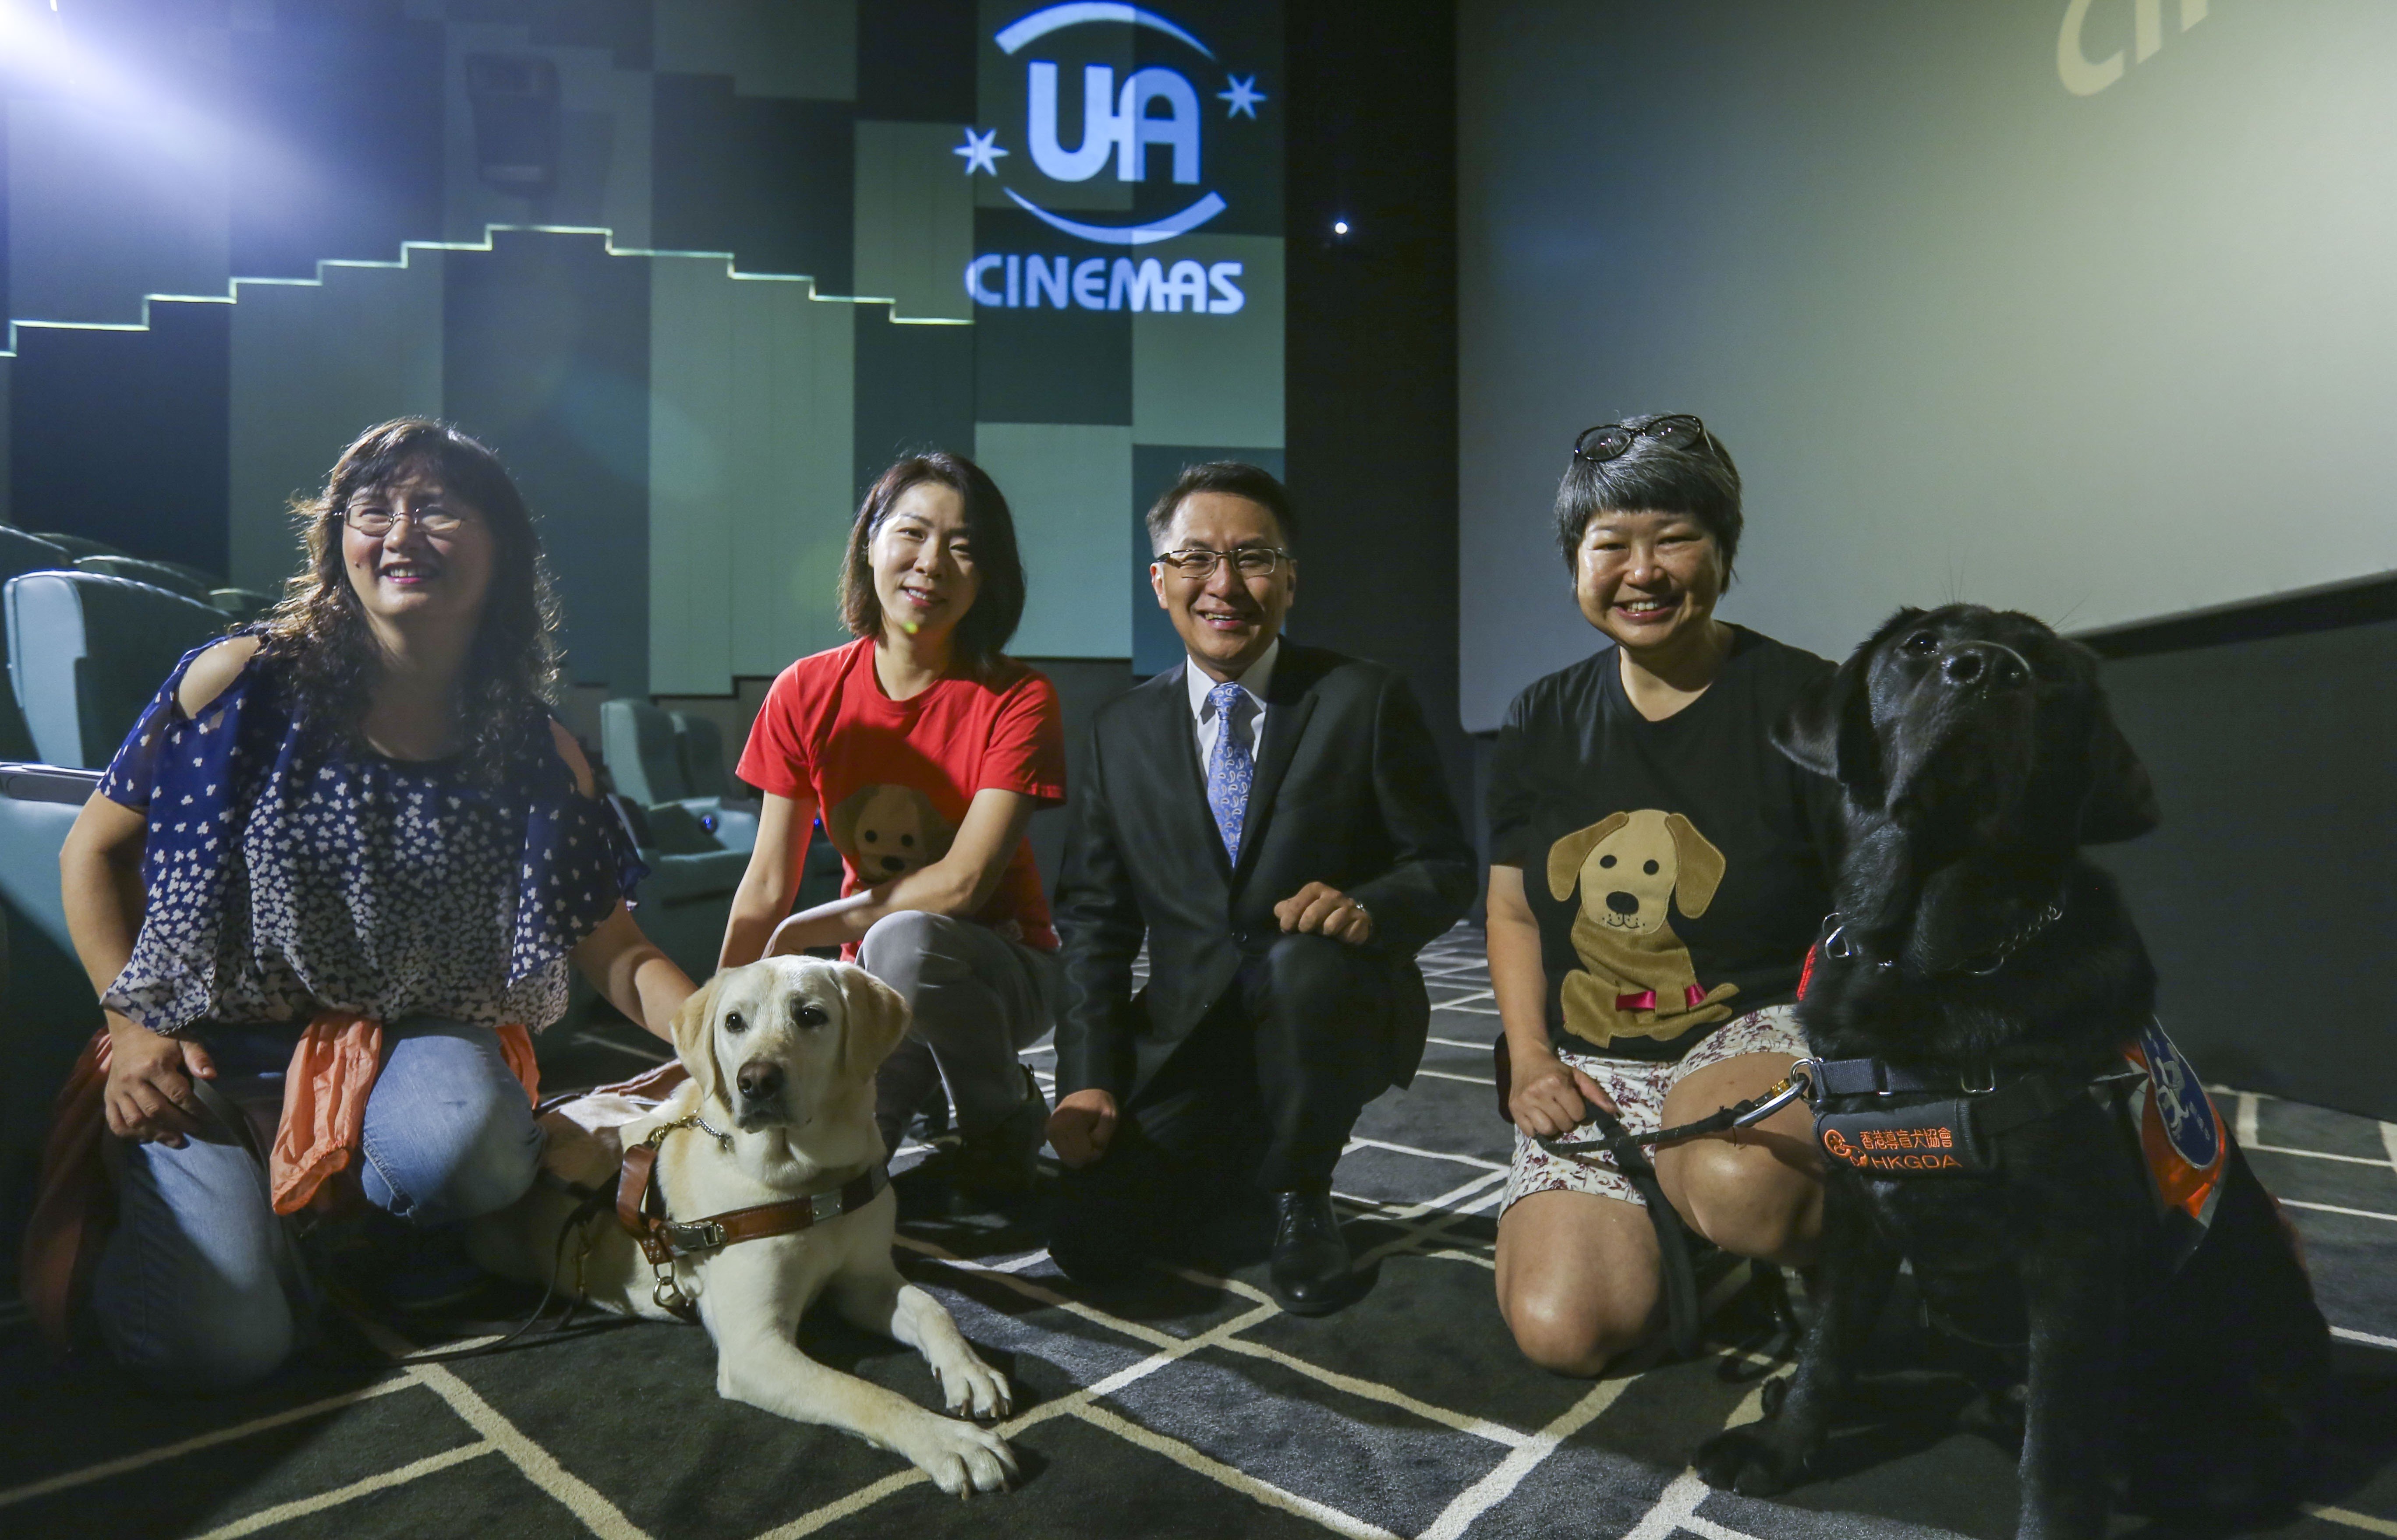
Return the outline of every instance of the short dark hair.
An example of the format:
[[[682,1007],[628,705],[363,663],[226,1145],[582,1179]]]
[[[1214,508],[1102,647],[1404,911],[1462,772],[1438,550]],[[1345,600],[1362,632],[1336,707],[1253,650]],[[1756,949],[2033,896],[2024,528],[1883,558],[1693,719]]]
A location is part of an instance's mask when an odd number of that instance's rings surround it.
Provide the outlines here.
[[[875,589],[868,554],[871,542],[903,495],[918,485],[933,483],[954,489],[961,498],[963,525],[972,537],[972,558],[980,584],[975,598],[957,625],[951,641],[957,664],[970,676],[988,678],[1004,663],[1003,648],[1019,625],[1025,600],[1025,583],[1009,504],[993,479],[969,458],[948,451],[936,450],[904,457],[885,470],[864,495],[849,537],[838,591],[840,614],[852,634],[864,639],[879,636],[883,615]]]
[[[1214,492],[1244,498],[1266,508],[1274,516],[1283,546],[1295,551],[1296,538],[1288,489],[1270,472],[1252,463],[1234,461],[1216,461],[1185,465],[1174,481],[1160,494],[1145,517],[1153,553],[1160,550],[1183,500],[1197,492]]]
[[[1744,524],[1740,476],[1725,447],[1709,430],[1690,445],[1675,448],[1657,438],[1637,435],[1622,456],[1598,463],[1574,456],[1560,483],[1553,511],[1560,556],[1571,569],[1590,518],[1601,513],[1658,512],[1680,515],[1694,520],[1713,538],[1722,556],[1727,587]],[[1623,420],[1622,425],[1636,432],[1669,414],[1646,414]]]

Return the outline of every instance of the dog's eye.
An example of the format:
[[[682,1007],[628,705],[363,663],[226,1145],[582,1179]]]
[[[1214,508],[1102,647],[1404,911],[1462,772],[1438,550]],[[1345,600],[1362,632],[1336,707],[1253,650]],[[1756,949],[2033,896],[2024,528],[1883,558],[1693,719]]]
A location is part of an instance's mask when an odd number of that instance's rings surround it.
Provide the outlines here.
[[[726,1032],[736,1035],[745,1031],[747,1024],[740,1012],[732,1011],[727,1014],[724,1024]]]
[[[828,1013],[820,1004],[810,1001],[796,1002],[793,1009],[794,1018],[797,1024],[806,1027],[815,1027],[824,1025],[829,1020]]]
[[[1612,869],[1616,864],[1616,857],[1612,854],[1601,856],[1599,864],[1603,869]]]
[[[1906,639],[1901,648],[1908,655],[1918,657],[1926,656],[1936,651],[1938,648],[1937,637],[1928,633],[1916,633]]]
[[[1643,870],[1646,875],[1655,875],[1660,869],[1659,863],[1653,859],[1646,862],[1643,866]]]
[[[912,848],[916,843],[915,836],[908,834],[903,834],[900,837],[900,842],[904,847]]]
[[[877,831],[868,829],[860,831],[864,841],[867,843],[875,843],[878,841],[878,835]]]

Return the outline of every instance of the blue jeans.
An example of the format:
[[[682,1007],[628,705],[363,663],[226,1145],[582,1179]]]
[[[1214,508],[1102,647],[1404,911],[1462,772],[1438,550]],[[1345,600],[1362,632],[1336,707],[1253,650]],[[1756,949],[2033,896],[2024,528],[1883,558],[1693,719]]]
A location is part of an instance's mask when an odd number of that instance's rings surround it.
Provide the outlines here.
[[[271,1373],[311,1333],[318,1298],[286,1223],[272,1212],[265,1172],[243,1146],[193,1137],[180,1150],[157,1144],[122,1144],[118,1222],[94,1273],[93,1304],[102,1338],[118,1363],[160,1384],[194,1391],[233,1389]],[[451,1224],[503,1208],[529,1188],[538,1169],[542,1136],[490,1030],[435,1018],[409,1018],[384,1027],[384,1062],[366,1105],[359,1177],[366,1198],[379,1209],[422,1227]],[[278,1100],[296,1034],[274,1027],[211,1026],[196,1029],[218,1066],[217,1087],[236,1101]]]

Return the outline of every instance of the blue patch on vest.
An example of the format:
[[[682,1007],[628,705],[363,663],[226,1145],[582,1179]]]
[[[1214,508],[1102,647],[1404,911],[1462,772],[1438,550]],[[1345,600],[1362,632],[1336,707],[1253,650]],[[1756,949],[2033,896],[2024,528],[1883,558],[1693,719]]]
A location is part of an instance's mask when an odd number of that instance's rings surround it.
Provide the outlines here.
[[[2159,1022],[2151,1020],[2138,1039],[2150,1076],[2155,1107],[2160,1115],[2165,1138],[2175,1152],[2192,1168],[2202,1172],[2213,1167],[2222,1150],[2217,1118],[2195,1070],[2166,1036]]]

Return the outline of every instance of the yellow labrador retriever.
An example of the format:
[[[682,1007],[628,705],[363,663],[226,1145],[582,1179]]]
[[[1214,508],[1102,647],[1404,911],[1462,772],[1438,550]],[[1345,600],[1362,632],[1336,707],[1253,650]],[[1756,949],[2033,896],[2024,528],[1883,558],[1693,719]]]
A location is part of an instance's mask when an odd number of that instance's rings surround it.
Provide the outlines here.
[[[1008,1445],[992,1430],[927,1411],[895,1393],[810,1359],[794,1342],[802,1314],[822,1295],[850,1323],[917,1348],[940,1382],[949,1411],[984,1418],[1004,1415],[1011,1406],[1008,1382],[978,1359],[938,1301],[903,1279],[891,1259],[897,1200],[886,1185],[868,1181],[887,1157],[873,1119],[875,1071],[906,1027],[903,998],[859,967],[800,957],[778,957],[719,973],[678,1012],[673,1038],[690,1078],[665,1104],[618,1128],[585,1132],[605,1111],[583,1106],[571,1123],[552,1115],[553,1168],[575,1180],[613,1182],[614,1148],[633,1149],[660,1127],[695,1117],[702,1121],[663,1134],[652,1176],[670,1219],[682,1224],[798,1197],[873,1191],[859,1206],[796,1230],[674,1257],[671,1276],[716,1344],[718,1393],[797,1420],[839,1427],[907,1457],[951,1495],[1002,1489],[1017,1469]],[[476,1254],[494,1270],[547,1283],[556,1256],[557,1288],[617,1312],[672,1319],[651,1264],[611,1215],[602,1213],[583,1226],[590,1250],[578,1258],[579,1240],[556,1245],[575,1201],[544,1184],[477,1231]]]

